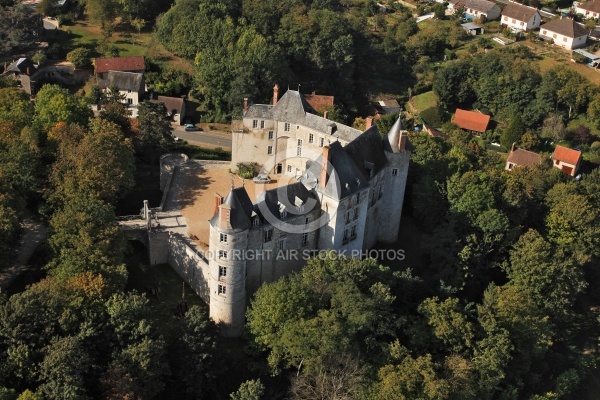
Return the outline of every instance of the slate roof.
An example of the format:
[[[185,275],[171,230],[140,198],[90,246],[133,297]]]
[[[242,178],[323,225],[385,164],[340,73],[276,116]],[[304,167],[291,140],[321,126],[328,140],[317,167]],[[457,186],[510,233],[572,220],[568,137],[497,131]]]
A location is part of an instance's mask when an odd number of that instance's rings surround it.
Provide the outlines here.
[[[20,58],[11,64],[7,67],[6,72],[12,72],[20,74],[26,74],[30,76],[37,72],[37,68],[33,62],[28,58]]]
[[[455,114],[453,122],[461,128],[482,133],[486,131],[488,125],[490,120],[490,116],[481,113],[470,111],[464,110],[457,108]]]
[[[132,56],[128,57],[99,58],[94,58],[95,73],[104,73],[110,71],[120,71],[124,72],[133,71],[141,71],[145,70],[145,64],[143,56]]]
[[[100,80],[98,85],[100,89],[104,89],[109,88],[116,86],[121,90],[130,90],[135,92],[139,92],[143,91],[143,74],[139,73],[124,72],[114,71],[109,71],[106,79]]]
[[[251,118],[272,119],[284,122],[288,122],[292,125],[301,125],[322,133],[328,133],[331,128],[332,132],[331,135],[332,139],[338,138],[350,142],[363,132],[345,125],[334,122],[309,112],[312,108],[300,92],[292,90],[287,90],[285,94],[279,99],[276,105],[268,105],[262,104],[250,105],[243,118]]]
[[[172,112],[175,109],[177,113],[181,113],[182,110],[185,103],[184,99],[180,97],[158,96],[157,102],[163,102],[165,107],[166,108],[168,112]]]
[[[320,203],[317,197],[300,182],[297,182],[292,184],[265,191],[260,193],[255,205],[255,211],[260,217],[262,222],[276,225],[276,222],[308,214],[316,209],[320,209]],[[298,208],[301,204],[307,206],[300,211]],[[285,210],[287,214],[284,218],[282,213]],[[265,216],[266,212],[270,216]],[[272,217],[276,217],[274,221]]]
[[[487,0],[459,0],[454,2],[454,8],[469,8],[483,13],[487,13],[497,5],[495,3]]]
[[[375,175],[385,167],[387,160],[383,147],[382,139],[375,124],[346,146],[345,145],[344,149],[364,176],[368,179]]]
[[[334,96],[318,95],[313,92],[312,94],[303,94],[304,100],[316,111],[321,113],[334,106]]]
[[[530,7],[511,1],[503,8],[502,15],[519,21],[528,22],[537,12],[539,15],[537,8]]]
[[[588,2],[581,3],[576,7],[578,8],[593,12],[600,13],[600,1],[586,1]]]
[[[571,149],[563,146],[557,145],[555,149],[552,157],[554,160],[558,160],[572,165],[577,165],[580,160],[581,156],[581,152],[577,150]]]
[[[239,232],[248,229],[251,225],[251,218],[254,211],[254,207],[244,187],[232,189],[224,200],[222,205],[230,209],[230,226],[227,228],[220,227],[220,230],[227,232]],[[213,227],[218,226],[220,216],[218,211],[211,219],[210,222]]]
[[[563,18],[561,19],[556,19],[552,20],[545,24],[540,27],[540,31],[545,30],[553,32],[569,38],[575,38],[588,35],[588,30],[587,30],[573,20],[568,18]]]
[[[524,149],[516,148],[509,153],[507,160],[507,162],[520,166],[527,166],[531,167],[537,164],[541,163],[541,156],[538,154]]]

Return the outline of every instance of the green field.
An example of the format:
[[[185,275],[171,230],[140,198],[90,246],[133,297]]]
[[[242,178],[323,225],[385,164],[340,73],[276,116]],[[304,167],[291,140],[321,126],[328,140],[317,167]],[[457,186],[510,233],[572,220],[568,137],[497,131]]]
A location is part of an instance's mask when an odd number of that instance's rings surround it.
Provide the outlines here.
[[[437,106],[437,100],[438,100],[436,95],[433,91],[429,91],[415,96],[410,100],[412,106],[416,111],[421,112],[429,108]]]

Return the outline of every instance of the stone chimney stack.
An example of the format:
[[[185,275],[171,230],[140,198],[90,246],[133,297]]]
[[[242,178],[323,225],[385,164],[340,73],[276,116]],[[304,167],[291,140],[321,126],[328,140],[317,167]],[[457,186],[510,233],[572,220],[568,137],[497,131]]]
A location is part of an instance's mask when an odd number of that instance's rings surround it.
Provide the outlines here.
[[[248,98],[244,98],[243,101],[244,99],[243,108],[243,113],[245,114],[247,112],[248,106]]]
[[[323,116],[324,119],[327,119],[328,111],[324,111]]]
[[[400,151],[404,151],[406,150],[407,136],[407,131],[401,131],[400,137],[399,140],[398,147]]]
[[[272,104],[275,105],[277,104],[278,98],[278,92],[279,88],[278,84],[275,84],[274,88],[273,86],[273,100]]]
[[[324,146],[323,149],[322,157],[321,174],[319,181],[320,186],[324,189],[326,186],[328,180],[327,175],[330,162],[331,161],[330,150],[329,146]]]
[[[511,152],[514,152],[515,150],[516,144],[517,143],[513,142],[511,148]]]
[[[366,123],[365,130],[369,129],[372,126],[373,118],[369,116],[370,117],[367,117],[365,121]]]
[[[219,208],[222,203],[223,198],[217,193],[215,193],[214,202],[214,208],[213,215],[218,213],[219,212]]]
[[[28,66],[26,69],[26,73],[29,77],[30,73],[30,69]]]

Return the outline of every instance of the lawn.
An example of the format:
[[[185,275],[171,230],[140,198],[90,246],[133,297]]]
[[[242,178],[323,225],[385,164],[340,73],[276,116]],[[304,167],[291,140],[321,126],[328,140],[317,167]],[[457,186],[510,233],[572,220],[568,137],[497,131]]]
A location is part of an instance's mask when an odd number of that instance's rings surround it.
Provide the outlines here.
[[[411,106],[419,112],[421,112],[429,108],[437,106],[437,100],[438,100],[436,95],[433,91],[429,91],[415,96],[410,100]]]
[[[179,69],[191,73],[192,71],[192,66],[190,62],[179,57],[168,51],[164,47],[158,40],[155,34],[150,31],[143,31],[139,33],[129,30],[117,30],[106,41],[106,46],[113,46],[118,52],[119,56],[145,56],[152,59],[156,62],[166,64],[175,69]],[[104,39],[99,27],[84,21],[79,21],[72,25],[63,25],[59,30],[56,36],[56,41],[64,47],[67,52],[78,47],[86,47],[90,49],[94,52],[94,56],[101,56],[103,55],[99,48],[102,44]]]

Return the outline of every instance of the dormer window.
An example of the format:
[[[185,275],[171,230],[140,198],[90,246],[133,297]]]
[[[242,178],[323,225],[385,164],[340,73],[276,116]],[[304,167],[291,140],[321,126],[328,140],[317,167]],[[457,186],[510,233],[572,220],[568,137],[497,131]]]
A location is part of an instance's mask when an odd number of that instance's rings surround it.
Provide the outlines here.
[[[260,219],[257,217],[256,216],[253,220],[253,225],[254,227],[258,227],[260,223]]]
[[[287,209],[286,211],[285,209],[281,211],[281,218],[283,218],[287,217]]]

